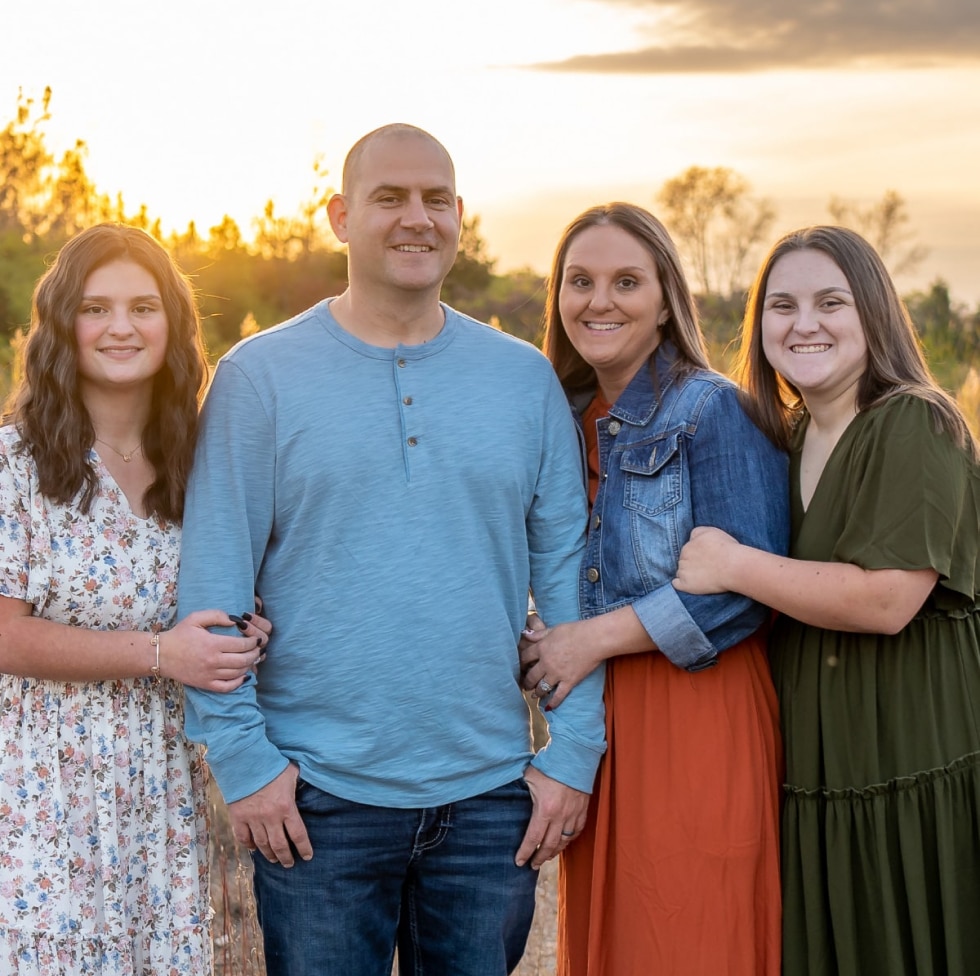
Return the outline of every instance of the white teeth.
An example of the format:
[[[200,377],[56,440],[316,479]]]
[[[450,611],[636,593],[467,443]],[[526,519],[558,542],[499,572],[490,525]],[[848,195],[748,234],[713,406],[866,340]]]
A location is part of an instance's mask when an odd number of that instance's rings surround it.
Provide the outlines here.
[[[622,327],[624,323],[618,322],[611,323],[603,322],[585,322],[584,324],[586,328],[595,331],[612,331]]]
[[[794,353],[798,353],[805,354],[825,352],[831,348],[829,344],[812,344],[810,345],[795,345],[791,347]]]
[[[396,250],[413,253],[423,253],[432,250],[431,247],[423,245],[397,245]]]

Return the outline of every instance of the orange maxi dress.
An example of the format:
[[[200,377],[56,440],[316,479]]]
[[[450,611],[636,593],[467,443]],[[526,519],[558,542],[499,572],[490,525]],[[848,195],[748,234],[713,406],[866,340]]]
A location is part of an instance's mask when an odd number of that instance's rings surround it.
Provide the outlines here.
[[[585,830],[562,854],[559,870],[558,976],[779,976],[781,912],[778,833],[782,764],[777,705],[762,632],[723,652],[716,667],[694,673],[683,671],[658,652],[618,656],[608,661],[605,696],[608,750],[599,770]],[[591,498],[595,499],[598,466],[595,421],[610,409],[597,398],[583,417],[589,456]]]

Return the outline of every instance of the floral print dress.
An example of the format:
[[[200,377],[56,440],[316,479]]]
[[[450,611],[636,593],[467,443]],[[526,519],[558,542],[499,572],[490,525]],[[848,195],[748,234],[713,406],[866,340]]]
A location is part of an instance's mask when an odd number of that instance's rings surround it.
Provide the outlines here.
[[[202,976],[212,969],[204,768],[200,751],[183,737],[183,687],[173,681],[148,678],[67,683],[0,674],[0,973],[21,976],[96,974],[103,976]],[[80,628],[150,632],[168,628],[174,621],[180,534],[177,525],[137,517],[94,450],[89,458],[100,474],[101,489],[87,516],[72,505],[54,504],[39,494],[32,459],[16,451],[19,439],[13,427],[0,428],[0,594],[32,603],[33,615]]]

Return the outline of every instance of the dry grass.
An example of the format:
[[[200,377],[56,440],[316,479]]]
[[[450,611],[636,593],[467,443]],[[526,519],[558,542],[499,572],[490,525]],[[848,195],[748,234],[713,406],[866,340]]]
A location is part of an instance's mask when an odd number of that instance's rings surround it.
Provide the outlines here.
[[[215,952],[216,976],[266,976],[259,929],[256,921],[251,881],[251,863],[249,857],[236,843],[231,832],[225,807],[216,788],[212,787],[211,804],[211,819],[213,843],[212,872],[212,900],[215,910]],[[524,959],[515,972],[515,976],[552,976],[555,968],[556,869],[553,860],[541,870],[537,892],[537,909]]]
[[[226,808],[218,790],[212,781],[210,788],[210,803],[212,846],[212,876],[211,883],[212,903],[215,911],[214,928],[215,976],[265,976],[265,965],[260,932],[256,918],[251,878],[252,872],[251,862],[247,852],[237,844],[231,831]]]

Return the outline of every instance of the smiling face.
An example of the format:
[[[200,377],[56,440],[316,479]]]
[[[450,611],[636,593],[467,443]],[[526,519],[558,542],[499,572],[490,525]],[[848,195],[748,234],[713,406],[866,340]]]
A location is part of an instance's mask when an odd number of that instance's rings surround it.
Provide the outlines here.
[[[558,304],[562,325],[569,340],[579,354],[594,369],[604,398],[613,403],[660,343],[660,327],[668,317],[656,264],[650,251],[628,231],[610,224],[600,224],[585,228],[569,242],[561,275]]]
[[[807,403],[841,401],[856,405],[858,385],[868,366],[868,346],[849,283],[843,272],[831,257],[817,249],[802,249],[788,252],[774,262],[768,278],[761,319],[763,352],[771,366],[798,389]]]
[[[168,322],[157,282],[149,271],[133,261],[123,259],[110,262],[91,272],[85,280],[82,297],[75,319],[75,333],[78,349],[78,368],[79,386],[84,399],[86,392],[144,387],[152,391],[153,378],[163,365],[167,354]]]
[[[443,147],[425,134],[414,132],[391,132],[374,137],[360,151],[343,193],[332,197],[328,209],[333,229],[340,242],[347,244],[351,289],[379,289],[390,292],[439,293],[442,283],[455,261],[459,239],[462,204],[456,194],[453,166]]]

